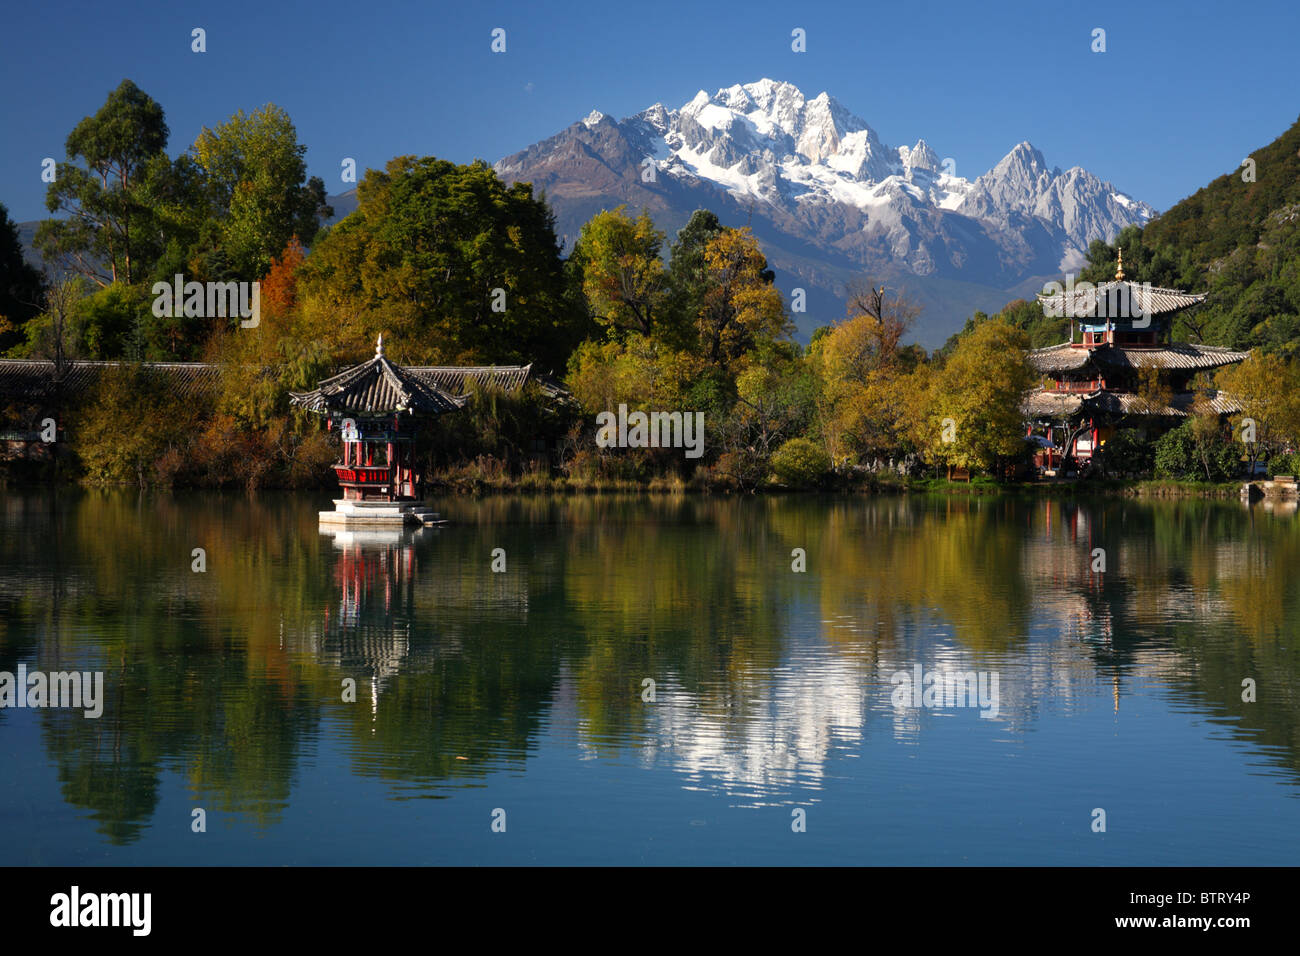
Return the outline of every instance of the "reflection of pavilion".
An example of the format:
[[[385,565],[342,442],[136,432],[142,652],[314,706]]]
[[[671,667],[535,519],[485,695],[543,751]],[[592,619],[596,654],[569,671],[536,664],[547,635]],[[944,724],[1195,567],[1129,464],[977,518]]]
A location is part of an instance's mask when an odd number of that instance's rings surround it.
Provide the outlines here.
[[[373,702],[389,679],[396,675],[409,654],[414,585],[418,562],[415,545],[425,530],[337,530],[331,533],[337,556],[333,575],[340,591],[337,605],[326,608],[322,643],[317,653],[322,661],[349,672],[368,673],[371,679]]]
[[[1062,505],[1049,501],[1044,503],[1044,535],[1027,538],[1025,545],[1025,565],[1028,581],[1035,591],[1038,609],[1050,613],[1060,624],[1062,633],[1070,640],[1107,644],[1113,636],[1115,627],[1111,601],[1106,592],[1106,571],[1093,571],[1095,540],[1092,517],[1086,509],[1077,505]],[[1054,518],[1054,513],[1059,507],[1061,514]],[[1115,560],[1118,556],[1111,554],[1108,559]]]
[[[1069,607],[1065,621],[1065,635],[1072,641],[1098,642],[1104,644],[1109,643],[1114,635],[1114,624],[1110,606],[1076,597],[1068,602]]]

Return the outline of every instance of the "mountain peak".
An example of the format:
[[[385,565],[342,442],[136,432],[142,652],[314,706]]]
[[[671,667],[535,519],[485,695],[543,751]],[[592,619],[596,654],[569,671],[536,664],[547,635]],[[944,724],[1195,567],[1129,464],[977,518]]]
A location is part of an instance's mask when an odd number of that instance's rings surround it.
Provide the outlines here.
[[[973,180],[957,176],[925,138],[916,138],[914,146],[887,146],[873,130],[825,90],[809,98],[794,84],[767,77],[709,92],[702,90],[677,109],[658,103],[619,122],[594,110],[583,122],[499,162],[496,168],[513,181],[531,181],[554,202],[565,234],[575,235],[596,204],[646,206],[669,228],[681,227],[695,208],[711,208],[728,224],[753,221],[776,265],[799,273],[801,281],[829,290],[843,285],[851,271],[900,272],[922,279],[995,284],[1007,292],[1027,280],[1066,268],[1094,238],[1111,239],[1123,226],[1148,221],[1155,211],[1086,171],[1054,169],[1027,139],[1015,145],[993,168]],[[642,178],[646,159],[652,160],[658,179]]]
[[[1047,169],[1046,162],[1042,153],[1027,140],[1019,143],[1005,156],[998,166],[1015,164],[1035,169]]]
[[[793,84],[764,77],[754,82],[746,84],[741,84],[728,88],[730,91],[742,90],[765,110],[773,99],[782,96],[804,99],[802,92]]]
[[[906,171],[918,169],[928,170],[933,173],[937,173],[941,170],[940,158],[924,139],[919,139],[914,147],[910,149],[905,146],[897,149]]]

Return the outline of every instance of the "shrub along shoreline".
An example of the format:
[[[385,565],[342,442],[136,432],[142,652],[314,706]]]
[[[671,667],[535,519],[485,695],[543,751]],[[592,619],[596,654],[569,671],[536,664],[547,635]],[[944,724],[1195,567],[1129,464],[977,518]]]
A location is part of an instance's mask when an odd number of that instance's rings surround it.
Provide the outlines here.
[[[527,474],[493,478],[436,476],[425,490],[425,495],[544,494],[576,495],[593,494],[670,494],[760,496],[776,494],[852,496],[869,495],[934,495],[979,496],[1016,495],[1053,497],[1096,496],[1153,498],[1238,498],[1243,482],[1209,482],[1139,479],[1099,479],[1053,482],[998,482],[976,479],[970,482],[910,477],[876,477],[828,482],[817,486],[796,487],[774,483],[747,490],[715,482],[658,477],[645,481],[621,479],[587,479]]]
[[[966,481],[889,474],[831,475],[828,480],[802,485],[769,482],[746,488],[710,473],[699,472],[689,478],[673,475],[633,478],[553,474],[544,468],[526,469],[519,473],[470,463],[435,471],[424,481],[423,497],[443,495],[708,495],[763,496],[775,494],[852,496],[869,495],[1031,496],[1054,497],[1095,496],[1146,498],[1238,498],[1245,479],[1214,482],[1141,478],[998,482],[985,476]],[[47,461],[15,460],[0,462],[0,489],[137,486],[138,482],[106,479],[87,475],[80,469]],[[217,486],[215,490],[296,490],[305,493],[333,490],[328,469],[322,469],[317,480],[271,481],[250,487],[242,482]],[[173,488],[215,487],[208,484],[178,483]]]

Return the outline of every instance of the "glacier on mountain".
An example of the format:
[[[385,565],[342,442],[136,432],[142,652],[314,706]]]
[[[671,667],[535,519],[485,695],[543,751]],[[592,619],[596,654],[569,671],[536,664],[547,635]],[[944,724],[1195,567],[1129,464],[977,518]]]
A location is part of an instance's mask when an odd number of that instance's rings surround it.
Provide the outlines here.
[[[1059,261],[1076,263],[1093,239],[1110,239],[1122,226],[1148,222],[1156,211],[1078,167],[1064,171],[1048,168],[1041,154],[1028,143],[1020,143],[990,171],[971,181],[954,174],[955,162],[943,158],[923,139],[914,146],[888,147],[870,126],[825,92],[809,100],[792,84],[762,78],[757,82],[724,88],[711,95],[703,90],[677,110],[658,103],[623,122],[641,134],[643,151],[665,175],[708,181],[743,203],[758,201],[792,211],[804,205],[847,205],[865,214],[864,231],[888,231],[921,208],[960,214],[1008,228],[1016,215],[1030,215],[1060,229],[1066,239]]]

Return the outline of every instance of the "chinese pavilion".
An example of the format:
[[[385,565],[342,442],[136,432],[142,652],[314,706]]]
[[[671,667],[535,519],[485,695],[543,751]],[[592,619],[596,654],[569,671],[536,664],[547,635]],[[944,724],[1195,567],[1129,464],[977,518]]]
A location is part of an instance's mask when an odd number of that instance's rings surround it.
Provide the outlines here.
[[[461,409],[469,396],[455,396],[387,361],[380,335],[373,358],[324,380],[311,392],[291,393],[291,404],[324,416],[330,429],[340,428],[342,440],[342,460],[333,467],[342,490],[342,498],[334,501],[335,511],[321,513],[322,522],[346,525],[399,525],[407,523],[432,523],[439,518],[430,509],[418,507],[419,476],[414,463],[415,417],[429,418]]]
[[[1118,427],[1135,427],[1151,432],[1162,431],[1191,414],[1198,402],[1225,416],[1242,410],[1227,394],[1213,390],[1193,390],[1191,383],[1195,374],[1242,362],[1249,353],[1219,347],[1169,342],[1172,316],[1201,304],[1207,296],[1125,281],[1121,252],[1114,280],[1094,286],[1090,283],[1039,297],[1047,315],[1071,317],[1071,341],[1029,352],[1030,363],[1048,382],[1029,393],[1022,407],[1028,421],[1028,435],[1040,445],[1036,462],[1046,473],[1053,473],[1069,458],[1084,470]],[[1074,319],[1080,326],[1080,341],[1075,342]]]

